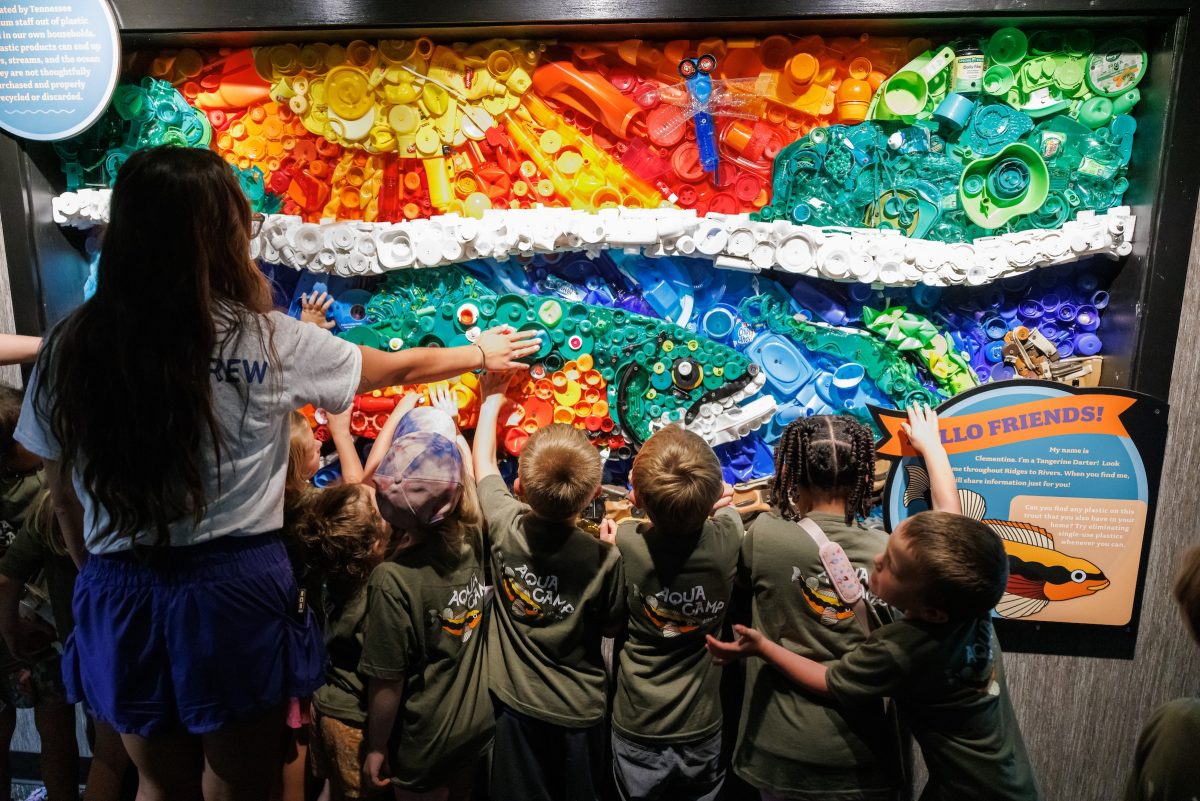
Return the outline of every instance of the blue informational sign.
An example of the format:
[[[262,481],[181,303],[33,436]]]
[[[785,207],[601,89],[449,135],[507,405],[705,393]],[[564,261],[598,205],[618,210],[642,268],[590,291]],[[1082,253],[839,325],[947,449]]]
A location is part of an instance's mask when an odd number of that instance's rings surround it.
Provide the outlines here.
[[[107,109],[120,72],[120,46],[118,26],[113,10],[106,0],[37,0],[22,2],[0,1],[0,128],[20,137],[37,140],[58,140],[68,138],[88,128]]]
[[[956,477],[963,514],[986,523],[1002,539],[1009,558],[1009,582],[995,613],[999,618],[1026,623],[1132,627],[1136,620],[1149,527],[1152,520],[1167,423],[1167,405],[1144,395],[1116,389],[1079,389],[1042,381],[1012,381],[988,385],[951,399],[938,409],[940,433]],[[891,531],[905,518],[929,508],[928,478],[922,462],[898,433],[903,414],[879,410],[876,415],[884,434],[880,454],[897,456],[884,497],[885,521]]]

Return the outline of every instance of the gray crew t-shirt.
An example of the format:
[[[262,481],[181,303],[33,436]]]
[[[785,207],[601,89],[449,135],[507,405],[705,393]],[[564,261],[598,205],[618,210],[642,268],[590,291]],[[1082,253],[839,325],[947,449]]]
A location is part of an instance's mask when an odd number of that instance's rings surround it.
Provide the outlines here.
[[[223,536],[246,536],[278,530],[283,524],[283,498],[288,458],[289,412],[310,403],[336,413],[351,405],[361,376],[361,352],[357,346],[330,335],[327,331],[276,312],[254,318],[261,321],[263,338],[251,326],[211,358],[209,376],[216,416],[223,443],[219,465],[208,445],[206,483],[208,502],[206,517],[197,525],[188,517],[170,525],[170,546],[185,546],[213,540]],[[62,460],[61,448],[36,401],[40,376],[34,369],[14,437],[29,450],[47,459]],[[90,553],[109,553],[130,549],[130,538],[100,537],[108,516],[85,490],[78,464],[73,471],[73,484],[84,511],[85,544]],[[138,543],[151,543],[151,534],[138,535]],[[112,421],[116,424],[137,425],[132,421]],[[163,439],[169,441],[172,432],[162,431]],[[264,343],[274,345],[274,358]]]

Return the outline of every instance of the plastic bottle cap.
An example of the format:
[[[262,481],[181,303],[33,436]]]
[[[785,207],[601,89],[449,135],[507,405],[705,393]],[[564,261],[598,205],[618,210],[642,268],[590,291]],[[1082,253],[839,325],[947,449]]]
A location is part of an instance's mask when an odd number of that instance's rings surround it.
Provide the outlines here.
[[[1102,348],[1102,343],[1097,335],[1090,333],[1085,333],[1076,337],[1074,341],[1074,348],[1076,353],[1088,357],[1096,355]]]
[[[857,57],[850,62],[848,68],[848,72],[851,78],[858,80],[866,80],[872,71],[873,65],[871,61],[864,57]]]
[[[1089,305],[1083,305],[1078,308],[1075,321],[1077,328],[1082,331],[1088,332],[1096,330],[1099,326],[1100,320],[1099,310],[1095,306]]]
[[[796,84],[800,86],[806,86],[812,82],[816,76],[820,65],[818,59],[810,53],[797,53],[788,64],[788,77]]]
[[[734,193],[738,199],[748,203],[754,200],[758,195],[762,188],[762,184],[759,178],[746,172],[737,177],[734,187]]]

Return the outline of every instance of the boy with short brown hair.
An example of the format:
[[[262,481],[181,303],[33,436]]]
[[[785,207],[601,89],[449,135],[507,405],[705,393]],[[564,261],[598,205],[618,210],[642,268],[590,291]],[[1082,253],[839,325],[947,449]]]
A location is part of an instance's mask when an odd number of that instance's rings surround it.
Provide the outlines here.
[[[580,430],[556,424],[533,433],[520,454],[516,490],[526,502],[515,500],[499,474],[496,459],[496,429],[509,376],[488,373],[481,382],[482,403],[473,448],[480,507],[487,525],[496,595],[487,643],[490,687],[497,710],[491,797],[496,801],[550,798],[566,801],[595,801],[603,746],[603,725],[607,703],[605,664],[601,655],[601,640],[624,622],[624,585],[620,555],[613,545],[598,540],[576,526],[577,517],[601,491],[600,456]]]
[[[722,714],[719,690],[721,673],[705,655],[705,636],[720,632],[729,602],[743,531],[741,519],[729,503],[733,491],[725,485],[715,452],[699,435],[671,425],[653,434],[637,454],[631,472],[631,501],[648,514],[649,522],[629,519],[616,528],[615,538],[625,565],[628,637],[621,651],[613,713],[612,745],[616,786],[623,800],[666,798],[708,801],[718,796],[725,776],[721,762]]]
[[[1032,801],[1042,798],[1008,697],[999,648],[989,614],[1003,593],[1007,579],[1007,558],[1000,539],[987,525],[960,515],[933,511],[920,513],[903,521],[889,538],[885,552],[876,557],[869,588],[880,599],[905,612],[905,618],[875,629],[864,643],[828,667],[791,652],[752,629],[735,625],[736,643],[708,639],[709,650],[720,664],[742,656],[760,656],[802,687],[849,706],[891,697],[920,745],[929,769],[929,782],[921,796],[924,801],[949,801],[968,797],[976,801]]]

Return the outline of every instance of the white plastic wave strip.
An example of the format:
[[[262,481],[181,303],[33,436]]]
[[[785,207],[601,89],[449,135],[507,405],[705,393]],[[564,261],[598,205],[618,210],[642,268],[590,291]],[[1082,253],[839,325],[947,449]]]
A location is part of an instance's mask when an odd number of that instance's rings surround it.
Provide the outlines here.
[[[983,285],[1039,267],[1065,263],[1100,254],[1116,258],[1131,253],[1135,219],[1128,207],[1116,207],[1101,214],[1085,211],[1059,228],[1030,230],[977,239],[972,243],[946,243],[905,237],[897,231],[856,228],[824,228],[785,222],[753,222],[745,215],[709,214],[701,218],[693,211],[674,208],[644,209],[612,208],[593,213],[565,208],[544,208],[486,211],[481,219],[450,215],[396,223],[360,221],[307,223],[297,216],[269,215],[251,246],[252,257],[300,269],[351,277],[402,269],[435,267],[477,258],[504,259],[556,252],[581,251],[594,254],[613,247],[654,257],[684,256],[710,259],[718,267],[756,272],[769,269],[827,279],[893,286]],[[107,222],[110,189],[84,189],[54,198],[54,222],[84,230]]]

